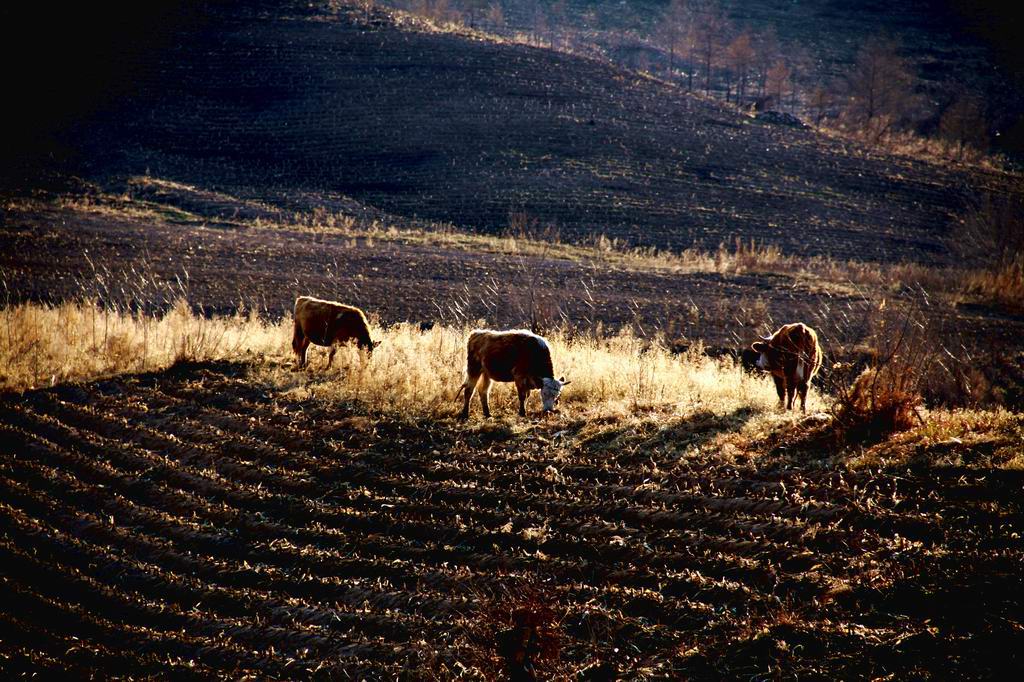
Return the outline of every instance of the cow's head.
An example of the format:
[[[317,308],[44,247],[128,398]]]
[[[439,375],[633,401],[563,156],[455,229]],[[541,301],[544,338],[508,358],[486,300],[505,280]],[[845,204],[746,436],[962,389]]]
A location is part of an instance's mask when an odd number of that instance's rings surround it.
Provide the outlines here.
[[[372,355],[373,350],[380,345],[381,341],[373,341],[367,336],[366,338],[359,341],[359,348],[365,350],[367,354]]]
[[[751,349],[758,353],[756,364],[759,369],[769,371],[773,371],[781,369],[783,365],[783,354],[781,350],[772,345],[773,337],[762,337],[759,341],[752,343]]]
[[[562,388],[572,382],[566,381],[563,377],[559,379],[547,378],[542,378],[541,396],[544,412],[555,412]]]

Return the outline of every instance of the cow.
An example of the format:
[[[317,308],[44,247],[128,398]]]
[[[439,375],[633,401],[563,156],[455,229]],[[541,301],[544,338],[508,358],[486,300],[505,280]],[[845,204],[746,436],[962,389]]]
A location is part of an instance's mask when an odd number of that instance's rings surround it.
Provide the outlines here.
[[[304,367],[306,363],[306,352],[310,343],[331,348],[325,369],[331,367],[337,346],[354,339],[360,348],[370,353],[380,343],[371,341],[366,315],[358,308],[332,301],[323,300],[308,296],[301,296],[296,299],[294,307],[294,331],[292,347],[296,355],[296,369]]]
[[[531,390],[540,389],[544,413],[555,412],[562,387],[572,382],[554,378],[550,349],[545,339],[527,330],[498,331],[482,329],[471,332],[467,342],[466,379],[456,396],[465,391],[465,402],[460,417],[465,420],[469,415],[470,401],[475,389],[479,389],[484,416],[490,417],[488,397],[492,381],[515,382],[519,404],[519,416],[526,417],[525,402]]]
[[[823,356],[815,330],[802,323],[785,324],[773,334],[752,344],[751,349],[758,353],[757,367],[772,374],[780,401],[780,408],[793,409],[794,392],[798,390],[801,402],[801,411],[806,411],[806,399],[809,383],[821,366]]]

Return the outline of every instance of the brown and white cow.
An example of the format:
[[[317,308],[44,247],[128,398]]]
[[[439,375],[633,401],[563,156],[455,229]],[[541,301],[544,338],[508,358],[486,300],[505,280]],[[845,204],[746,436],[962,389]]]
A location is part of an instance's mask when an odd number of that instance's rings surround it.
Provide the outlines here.
[[[303,367],[306,362],[306,352],[310,343],[331,348],[325,369],[330,367],[338,345],[355,340],[360,348],[372,353],[372,349],[378,344],[371,340],[367,321],[364,313],[358,308],[331,301],[323,300],[308,296],[301,296],[296,299],[294,309],[294,332],[292,346],[296,356],[297,368]]]
[[[781,405],[792,410],[795,390],[799,392],[802,411],[806,411],[806,399],[809,383],[821,366],[823,356],[815,330],[802,323],[785,324],[773,334],[752,344],[751,348],[758,353],[757,367],[772,374]]]
[[[515,382],[519,403],[519,416],[526,416],[525,402],[531,390],[540,389],[544,413],[555,411],[562,387],[571,382],[554,378],[550,349],[545,339],[526,330],[495,331],[491,330],[474,330],[467,340],[467,355],[466,378],[459,392],[465,391],[465,400],[461,418],[468,418],[470,402],[475,389],[479,389],[484,416],[490,417],[488,395],[492,381]]]

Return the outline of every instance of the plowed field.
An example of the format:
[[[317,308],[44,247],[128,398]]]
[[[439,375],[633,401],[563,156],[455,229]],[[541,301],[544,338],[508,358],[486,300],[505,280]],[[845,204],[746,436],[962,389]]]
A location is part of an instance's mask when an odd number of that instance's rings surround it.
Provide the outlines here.
[[[558,617],[552,627],[562,652],[546,673],[583,671],[591,679],[652,676],[721,678],[914,676],[984,678],[1023,668],[1022,500],[1020,472],[934,469],[900,473],[842,472],[812,465],[786,468],[739,464],[715,457],[671,458],[633,434],[612,432],[588,438],[570,417],[516,431],[504,423],[423,424],[363,414],[348,406],[285,399],[259,383],[244,364],[182,365],[167,372],[39,391],[0,400],[0,672],[75,676],[162,675],[233,678],[342,678],[448,677],[501,669],[494,610],[511,609],[527,589]]]

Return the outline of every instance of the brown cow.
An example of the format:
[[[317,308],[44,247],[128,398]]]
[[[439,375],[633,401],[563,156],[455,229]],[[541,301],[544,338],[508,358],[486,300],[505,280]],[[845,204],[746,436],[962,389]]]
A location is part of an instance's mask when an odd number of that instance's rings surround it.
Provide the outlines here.
[[[297,358],[297,369],[306,365],[306,350],[310,343],[331,348],[325,369],[331,367],[337,346],[353,339],[357,341],[358,347],[372,353],[372,349],[379,344],[371,340],[367,321],[364,313],[358,308],[331,301],[323,300],[308,296],[301,296],[296,299],[294,309],[294,332],[292,346]]]
[[[570,383],[563,378],[554,380],[550,349],[545,339],[526,330],[497,331],[489,330],[476,330],[470,333],[467,344],[467,357],[466,378],[459,392],[465,391],[465,404],[460,416],[468,419],[470,402],[474,389],[479,388],[484,417],[490,417],[488,397],[492,381],[515,382],[519,403],[519,416],[526,416],[525,402],[532,389],[540,389],[544,413],[553,412],[563,386]]]
[[[752,344],[752,349],[758,353],[757,365],[760,369],[769,371],[773,376],[781,406],[792,410],[795,390],[799,392],[802,411],[806,411],[806,399],[809,383],[821,366],[823,356],[815,330],[802,323],[795,323],[782,326],[772,335]]]

